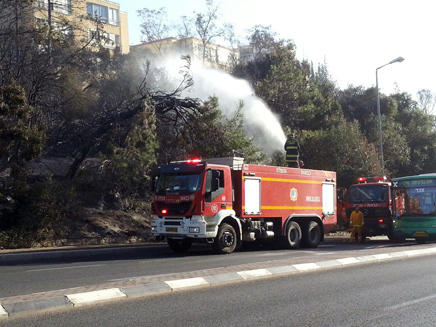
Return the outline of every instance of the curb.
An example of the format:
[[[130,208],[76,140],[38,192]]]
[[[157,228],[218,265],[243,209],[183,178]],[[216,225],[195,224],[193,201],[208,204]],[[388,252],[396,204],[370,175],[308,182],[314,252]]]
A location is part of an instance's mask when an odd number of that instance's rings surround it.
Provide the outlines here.
[[[296,274],[323,269],[338,268],[359,264],[406,258],[425,255],[436,254],[436,246],[431,248],[370,255],[358,257],[348,257],[337,259],[309,263],[279,266],[265,269],[244,270],[239,272],[211,275],[207,276],[164,281],[121,288],[113,288],[83,293],[67,294],[63,296],[51,297],[44,299],[20,302],[0,303],[0,319],[21,314],[77,307],[126,298],[141,297],[153,295],[217,285],[251,280]]]

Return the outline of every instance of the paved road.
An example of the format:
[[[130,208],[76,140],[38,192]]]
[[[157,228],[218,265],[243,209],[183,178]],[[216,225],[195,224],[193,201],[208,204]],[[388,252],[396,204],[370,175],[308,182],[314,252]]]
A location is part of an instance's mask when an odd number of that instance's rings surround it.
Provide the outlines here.
[[[333,259],[342,257],[401,251],[407,248],[421,248],[427,245],[418,245],[414,242],[409,242],[398,244],[392,244],[385,238],[377,238],[362,244],[346,244],[344,238],[329,238],[316,249],[282,250],[267,247],[256,251],[240,251],[227,255],[213,255],[209,247],[201,246],[194,247],[184,256],[173,254],[166,245],[123,248],[121,252],[105,252],[91,256],[85,251],[83,256],[68,257],[66,251],[65,256],[44,263],[20,264],[0,266],[0,299],[8,298],[33,293],[74,288],[78,288],[76,292],[85,291],[83,287],[87,287],[86,292],[91,289],[87,286],[97,285],[108,288],[119,282],[137,280],[143,283],[170,279],[202,276],[211,274],[284,265]]]
[[[58,312],[11,318],[0,322],[1,327],[24,326],[157,326],[188,326],[192,327],[237,326],[321,326],[325,327],[406,326],[432,326],[436,320],[436,262],[433,255],[415,258],[352,266],[340,269],[317,271],[277,278],[257,280],[203,289],[171,293],[160,296],[142,298],[79,308]]]

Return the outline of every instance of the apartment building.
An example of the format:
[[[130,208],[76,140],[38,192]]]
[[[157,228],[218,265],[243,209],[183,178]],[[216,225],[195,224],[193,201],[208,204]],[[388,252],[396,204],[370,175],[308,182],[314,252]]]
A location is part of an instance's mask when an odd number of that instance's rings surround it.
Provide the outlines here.
[[[150,42],[144,42],[137,45],[131,46],[132,51],[147,51],[152,54],[165,56],[178,55],[189,55],[193,63],[202,64],[209,67],[219,68],[225,70],[233,65],[237,60],[239,55],[238,51],[213,43],[208,43],[204,45],[201,39],[193,37],[181,39],[171,37]]]
[[[99,30],[99,36],[102,36],[104,47],[113,50],[119,47],[121,54],[129,53],[128,17],[127,13],[121,11],[119,3],[103,0],[36,0],[34,3],[35,8],[34,15],[37,24],[46,24],[50,22],[55,28],[58,25],[66,26],[65,21],[68,21],[67,28],[62,29],[65,33],[72,34],[76,40],[85,44],[95,39],[97,30]]]

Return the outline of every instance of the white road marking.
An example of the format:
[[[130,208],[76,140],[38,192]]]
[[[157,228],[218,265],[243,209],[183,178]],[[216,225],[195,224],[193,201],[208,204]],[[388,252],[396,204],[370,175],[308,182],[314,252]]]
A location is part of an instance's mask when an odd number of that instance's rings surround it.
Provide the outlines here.
[[[293,265],[293,267],[300,271],[305,271],[310,270],[322,268],[315,263],[307,263],[305,264],[299,264]]]
[[[4,316],[8,316],[8,314],[6,310],[5,310],[1,304],[0,305],[0,317]]]
[[[39,269],[28,270],[25,272],[36,272],[49,271],[60,270],[75,269],[86,268],[103,266],[106,264],[97,264],[95,265],[86,265],[80,266],[62,267],[51,268]]]
[[[199,286],[203,286],[210,285],[210,283],[205,280],[205,279],[201,277],[197,277],[195,278],[191,278],[176,280],[166,281],[164,282],[174,290],[191,287]]]
[[[271,275],[273,274],[266,269],[256,269],[254,270],[249,270],[237,272],[237,274],[241,276],[242,278],[247,279],[261,277]]]
[[[338,262],[344,265],[350,264],[359,263],[360,261],[354,257],[347,257],[349,258],[345,258],[337,259]]]
[[[79,306],[85,304],[90,304],[96,302],[114,299],[116,298],[127,297],[119,288],[111,288],[113,289],[108,289],[96,291],[82,293],[70,294],[65,295],[75,306]]]
[[[418,304],[422,302],[428,301],[436,299],[436,294],[434,295],[432,295],[414,300],[401,303],[397,305],[391,306],[386,308],[386,310],[395,310],[410,306]]]

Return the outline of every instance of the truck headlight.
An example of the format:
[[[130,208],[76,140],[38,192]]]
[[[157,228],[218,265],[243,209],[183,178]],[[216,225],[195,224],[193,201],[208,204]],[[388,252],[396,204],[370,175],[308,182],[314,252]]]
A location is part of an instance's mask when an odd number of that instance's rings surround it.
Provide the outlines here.
[[[200,232],[200,228],[198,227],[189,227],[189,233],[198,233]]]

